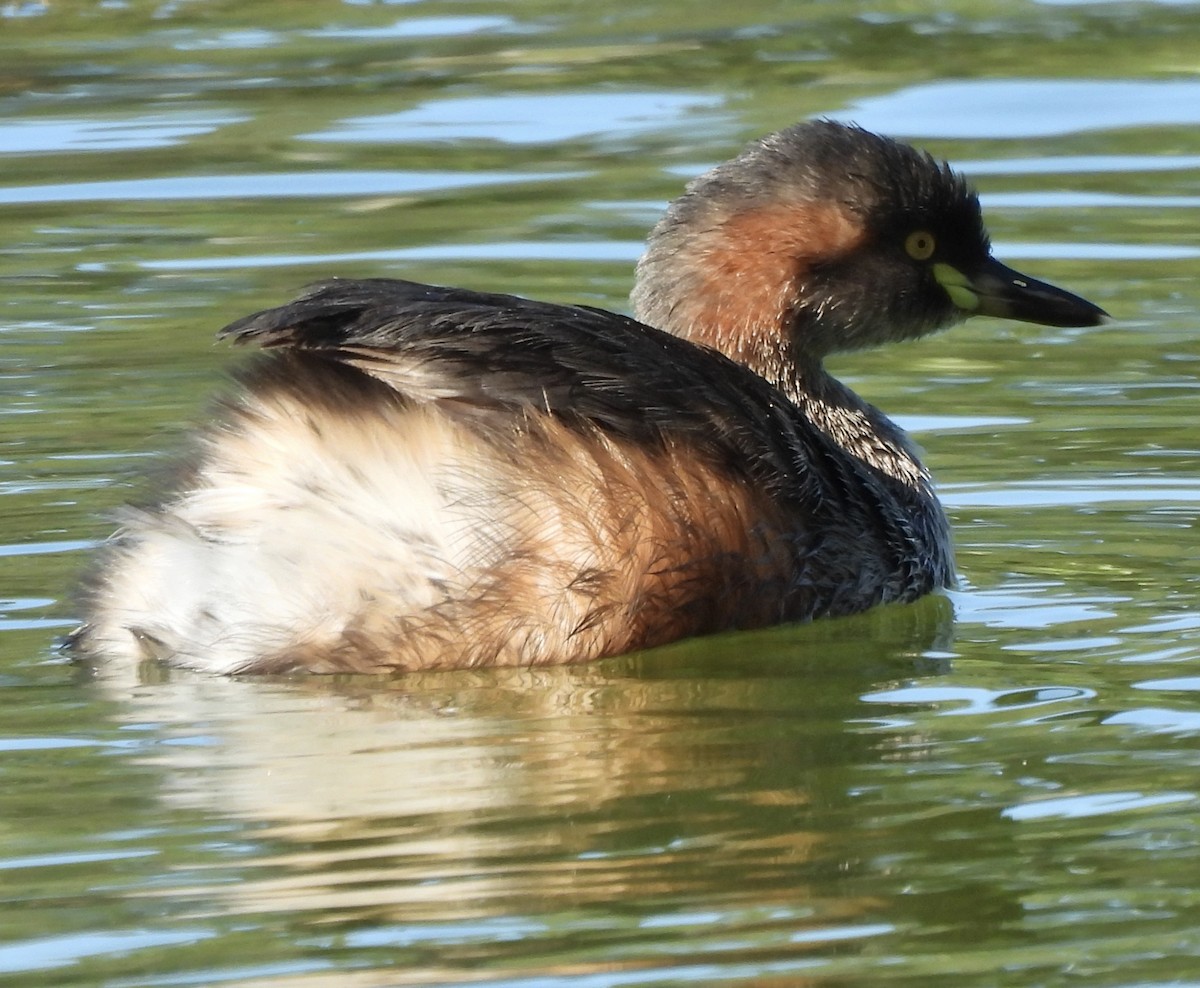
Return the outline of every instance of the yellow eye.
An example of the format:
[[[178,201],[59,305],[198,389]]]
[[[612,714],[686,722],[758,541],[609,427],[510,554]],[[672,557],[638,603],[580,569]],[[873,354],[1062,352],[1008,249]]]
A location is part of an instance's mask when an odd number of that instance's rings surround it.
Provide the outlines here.
[[[934,253],[936,246],[936,241],[932,233],[924,230],[918,230],[909,234],[905,241],[905,249],[908,255],[915,260],[920,261],[928,260]]]

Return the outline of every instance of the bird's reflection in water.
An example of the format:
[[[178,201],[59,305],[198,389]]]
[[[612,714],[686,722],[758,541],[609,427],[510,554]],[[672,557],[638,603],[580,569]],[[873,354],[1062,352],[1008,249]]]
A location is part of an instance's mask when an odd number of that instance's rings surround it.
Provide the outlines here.
[[[443,922],[572,910],[620,902],[669,912],[702,901],[733,908],[785,907],[792,923],[796,906],[809,900],[808,875],[839,866],[822,823],[849,811],[855,773],[895,751],[894,737],[864,722],[880,713],[858,698],[929,669],[920,657],[945,647],[953,615],[948,599],[936,596],[913,605],[883,608],[851,620],[709,638],[585,666],[412,674],[400,678],[237,680],[144,669],[140,681],[100,678],[128,726],[154,732],[149,758],[162,772],[162,798],[173,808],[251,825],[244,835],[256,848],[237,861],[237,880],[168,891],[202,913],[281,911],[338,920]],[[857,908],[845,900],[823,906],[821,921]]]

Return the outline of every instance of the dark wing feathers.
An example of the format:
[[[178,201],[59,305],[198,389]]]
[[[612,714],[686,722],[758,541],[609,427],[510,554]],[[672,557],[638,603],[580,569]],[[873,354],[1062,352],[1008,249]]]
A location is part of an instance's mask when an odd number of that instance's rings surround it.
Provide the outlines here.
[[[811,468],[825,459],[821,435],[804,424],[801,413],[776,387],[722,355],[609,311],[388,279],[334,280],[316,285],[291,303],[242,318],[220,331],[222,337],[267,348],[288,347],[364,367],[374,364],[385,381],[387,362],[412,362],[437,378],[437,395],[519,409],[537,408],[569,422],[590,423],[611,434],[649,443],[684,443],[711,460],[767,486],[775,496],[810,500],[823,497],[822,471]]]

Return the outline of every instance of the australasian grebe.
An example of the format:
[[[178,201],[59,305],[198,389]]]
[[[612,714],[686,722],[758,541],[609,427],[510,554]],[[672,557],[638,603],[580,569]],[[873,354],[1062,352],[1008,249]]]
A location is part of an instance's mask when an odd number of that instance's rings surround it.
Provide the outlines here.
[[[922,336],[977,313],[1061,326],[1095,326],[1106,314],[1083,299],[1015,273],[992,258],[977,199],[960,177],[924,153],[854,127],[819,120],[768,136],[694,181],[653,230],[632,291],[637,320],[597,309],[385,279],[328,281],[286,305],[236,321],[222,335],[274,351],[240,373],[241,390],[200,435],[180,488],[151,509],[129,509],[86,590],[87,622],[73,638],[78,649],[100,658],[153,659],[215,672],[371,671],[559,663],[598,658],[702,633],[857,612],[883,602],[911,600],[952,581],[949,529],[926,472],[902,430],[822,369],[826,354]]]

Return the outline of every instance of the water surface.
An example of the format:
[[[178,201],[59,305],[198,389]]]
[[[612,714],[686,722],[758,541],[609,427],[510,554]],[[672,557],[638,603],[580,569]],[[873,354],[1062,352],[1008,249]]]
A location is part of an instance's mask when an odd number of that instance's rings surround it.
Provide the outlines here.
[[[910,985],[1175,985],[1200,983],[1200,612],[1197,602],[1200,188],[1199,11],[1194,3],[823,3],[463,4],[440,0],[295,4],[65,1],[0,4],[0,948],[0,982],[17,985],[552,986],[879,984]],[[328,274],[407,277],[623,309],[644,231],[685,181],[758,134],[818,113],[892,132],[958,162],[980,188],[1000,256],[1101,303],[1118,321],[1086,330],[976,321],[935,340],[837,359],[836,372],[911,429],[926,450],[955,529],[962,585],[952,593],[848,620],[719,637],[567,670],[448,673],[381,682],[215,681],[181,674],[85,674],[59,659],[52,642],[73,624],[70,584],[158,454],[172,450],[237,357],[211,341],[217,326]]]

